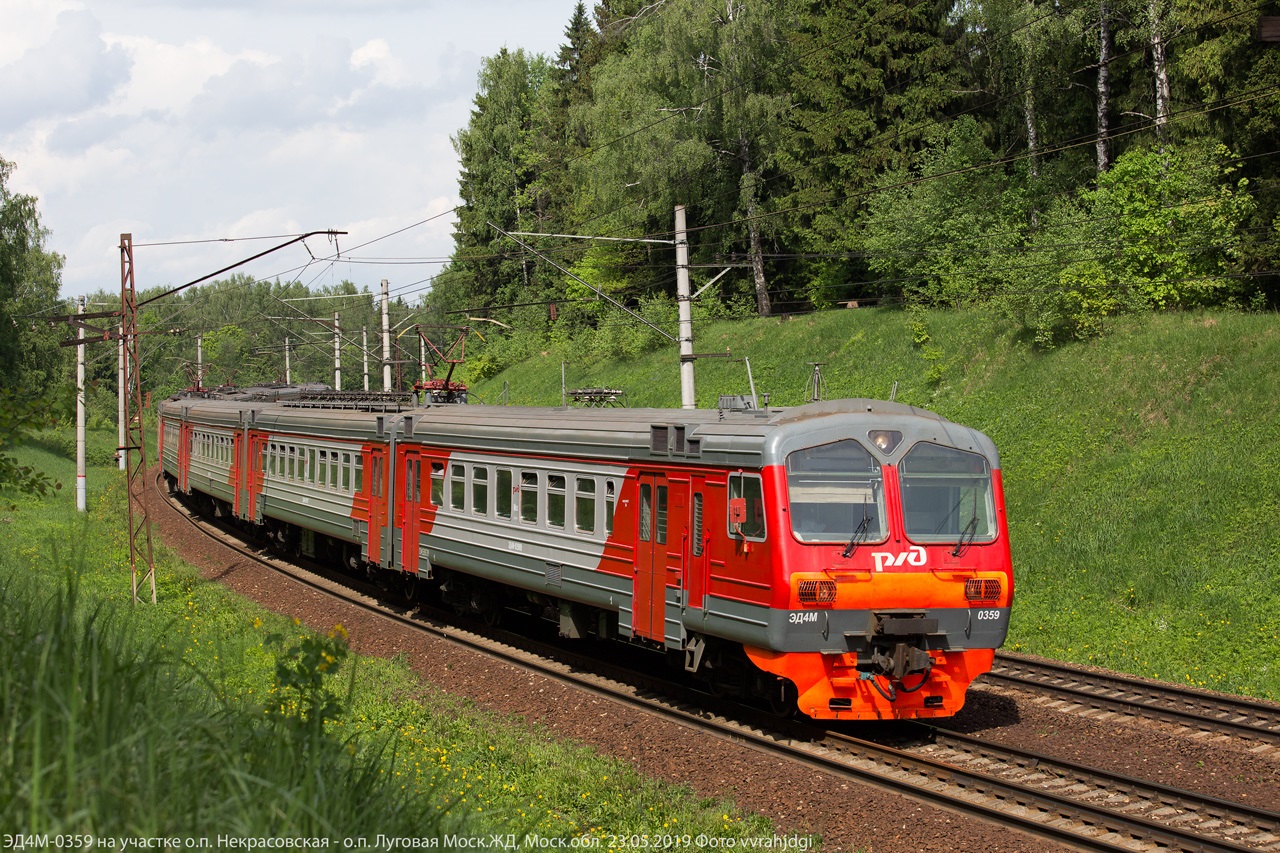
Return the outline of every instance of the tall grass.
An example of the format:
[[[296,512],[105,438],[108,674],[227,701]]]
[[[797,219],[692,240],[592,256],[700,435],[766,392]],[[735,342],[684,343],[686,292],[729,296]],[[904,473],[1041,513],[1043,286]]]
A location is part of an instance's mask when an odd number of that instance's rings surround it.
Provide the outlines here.
[[[8,615],[0,634],[0,718],[5,724],[4,748],[0,755],[0,826],[28,832],[180,836],[210,828],[227,834],[341,837],[363,833],[434,834],[444,829],[444,817],[423,809],[385,773],[386,743],[371,745],[335,738],[319,727],[291,724],[289,716],[251,716],[245,709],[218,699],[217,689],[110,604],[84,602],[74,573],[52,589],[7,569],[0,576],[0,607]],[[463,829],[461,820],[451,819],[451,831]]]
[[[0,833],[69,831],[159,836],[306,836],[361,838],[372,848],[377,836],[536,834],[544,838],[680,832],[737,838],[773,834],[769,821],[649,778],[581,746],[562,744],[543,727],[500,718],[420,681],[407,659],[360,658],[347,653],[339,625],[316,633],[292,619],[270,613],[210,582],[158,542],[156,553],[158,605],[132,605],[123,521],[124,480],[113,467],[90,467],[88,514],[77,514],[69,489],[44,498],[0,492],[0,607],[14,616],[0,625],[0,670],[0,731],[6,732],[0,766]],[[22,459],[66,483],[75,470],[60,436],[18,450]],[[114,433],[90,431],[90,447],[114,448]]]

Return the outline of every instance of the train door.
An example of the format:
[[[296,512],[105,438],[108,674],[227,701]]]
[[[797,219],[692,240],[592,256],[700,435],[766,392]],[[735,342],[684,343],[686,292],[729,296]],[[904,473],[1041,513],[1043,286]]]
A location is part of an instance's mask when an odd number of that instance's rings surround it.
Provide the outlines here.
[[[183,493],[190,493],[189,476],[193,444],[193,431],[190,424],[183,421],[180,428],[178,446],[178,489]]]
[[[690,478],[690,499],[688,511],[688,538],[682,604],[684,608],[702,608],[709,575],[709,547],[711,539],[707,511],[707,483],[704,475],[696,474]]]
[[[386,476],[386,451],[380,447],[364,449],[365,464],[364,469],[367,473],[368,532],[366,539],[366,561],[381,565],[383,553],[383,538],[387,515]]]
[[[245,439],[248,430],[233,430],[232,441],[232,456],[229,475],[229,485],[232,489],[233,499],[233,510],[235,517],[242,518],[242,501],[244,486],[248,481],[247,472],[248,472],[247,457],[249,444]]]
[[[638,497],[636,543],[636,564],[633,591],[633,634],[662,642],[666,639],[664,630],[668,606],[667,595],[668,585],[678,590],[682,584],[684,567],[683,550],[687,543],[686,497],[688,492],[688,481],[672,482],[661,472],[643,472],[638,479]],[[673,619],[679,621],[679,601],[672,601]],[[671,638],[678,643],[678,636]]]
[[[268,435],[248,430],[248,464],[243,485],[245,493],[244,513],[239,517],[254,522],[259,522],[259,501],[265,482],[265,463],[268,444]]]
[[[403,484],[400,524],[401,542],[400,557],[403,570],[409,573],[417,573],[419,566],[419,537],[421,526],[422,466],[421,451],[417,448],[406,448],[403,458],[402,480]]]

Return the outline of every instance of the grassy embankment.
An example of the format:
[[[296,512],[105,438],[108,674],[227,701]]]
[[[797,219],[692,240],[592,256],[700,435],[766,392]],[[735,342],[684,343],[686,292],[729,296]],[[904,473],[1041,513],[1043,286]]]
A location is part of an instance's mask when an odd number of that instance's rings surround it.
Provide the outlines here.
[[[809,362],[822,361],[828,396],[887,397],[898,381],[897,400],[924,407],[989,433],[1001,449],[1017,589],[1008,648],[1221,690],[1280,699],[1280,396],[1276,392],[1276,370],[1280,362],[1280,319],[1274,315],[1176,314],[1116,319],[1104,338],[1039,353],[1012,339],[1002,324],[983,312],[908,313],[894,308],[833,312],[801,318],[700,325],[695,331],[697,352],[724,351],[749,358],[757,389],[778,406],[803,402]],[[506,382],[512,403],[559,404],[561,362],[567,361],[567,387],[615,387],[626,391],[630,406],[673,406],[679,403],[676,350],[667,346],[629,363],[600,362],[569,348],[547,351],[474,386],[479,398],[497,399]],[[747,393],[744,364],[710,358],[697,363],[698,405],[714,406],[719,393]]]
[[[165,548],[157,549],[159,604],[132,607],[122,516],[123,480],[110,461],[115,435],[93,432],[90,446],[89,512],[82,518],[74,510],[74,470],[63,433],[21,450],[22,461],[37,465],[65,485],[47,500],[0,493],[0,661],[0,728],[0,833],[87,833],[132,837],[292,836],[367,839],[459,834],[528,833],[560,838],[618,833],[705,833],[722,837],[772,834],[765,821],[641,778],[629,768],[492,715],[419,684],[404,660],[360,659],[347,655],[341,628],[319,636],[205,581]]]

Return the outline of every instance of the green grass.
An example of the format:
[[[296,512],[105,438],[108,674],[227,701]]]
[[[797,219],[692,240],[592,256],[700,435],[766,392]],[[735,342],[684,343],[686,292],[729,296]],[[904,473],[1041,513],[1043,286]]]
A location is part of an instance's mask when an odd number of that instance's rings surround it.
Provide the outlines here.
[[[1105,337],[1044,352],[1033,350],[992,314],[862,309],[791,318],[700,324],[695,331],[697,352],[724,351],[749,358],[757,389],[778,406],[802,403],[811,362],[823,360],[828,396],[888,397],[896,381],[898,401],[918,405],[989,433],[1001,450],[1017,590],[1008,648],[1216,689],[1280,699],[1280,396],[1276,392],[1276,370],[1280,363],[1280,318],[1270,314],[1198,313],[1130,317],[1112,322]],[[620,387],[632,406],[676,406],[680,402],[676,349],[661,347],[632,362],[609,362],[565,345],[550,347],[474,388],[480,398],[495,401],[506,381],[512,403],[559,404],[561,360],[569,362],[567,385]],[[747,393],[746,365],[721,359],[697,361],[698,406],[714,406],[720,393]]]
[[[768,821],[647,778],[582,746],[556,742],[545,729],[494,716],[419,682],[406,661],[345,656],[341,628],[318,636],[205,580],[164,547],[157,547],[158,605],[131,605],[126,544],[122,527],[123,477],[110,466],[89,471],[89,513],[78,515],[68,487],[45,499],[4,493],[0,513],[0,603],[7,615],[0,637],[0,723],[6,736],[0,749],[0,833],[88,832],[134,836],[318,836],[334,838],[417,836],[495,833],[565,838],[583,835],[684,832],[729,837],[772,835]],[[50,435],[19,452],[64,484],[75,478],[62,436]],[[90,433],[91,449],[115,448],[113,433]]]

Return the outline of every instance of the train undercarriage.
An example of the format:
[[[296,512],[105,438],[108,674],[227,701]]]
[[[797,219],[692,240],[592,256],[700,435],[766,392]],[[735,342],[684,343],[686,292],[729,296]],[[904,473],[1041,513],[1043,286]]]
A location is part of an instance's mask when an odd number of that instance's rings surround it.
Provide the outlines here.
[[[669,649],[646,639],[624,636],[619,632],[618,613],[532,591],[519,589],[436,566],[428,579],[363,560],[359,544],[331,537],[268,516],[258,525],[239,519],[226,501],[195,490],[183,494],[167,471],[164,476],[170,491],[198,513],[231,527],[290,559],[306,559],[372,583],[410,608],[436,603],[460,616],[474,619],[493,629],[512,617],[524,617],[555,627],[559,637],[576,640],[619,641],[664,655],[668,668],[682,670],[715,697],[757,704],[777,716],[788,716],[796,711],[797,689],[790,680],[759,669],[748,657],[742,646],[716,637],[691,634],[683,649]]]

